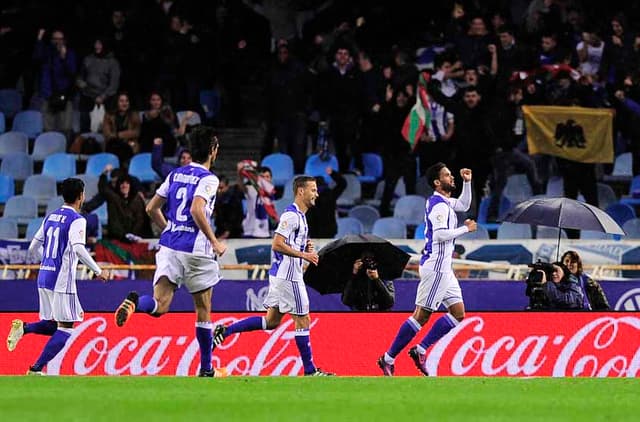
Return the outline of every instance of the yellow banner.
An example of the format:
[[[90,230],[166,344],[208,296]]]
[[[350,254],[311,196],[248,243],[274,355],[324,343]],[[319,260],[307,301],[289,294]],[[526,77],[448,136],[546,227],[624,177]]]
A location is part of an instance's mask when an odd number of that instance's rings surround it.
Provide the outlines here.
[[[547,154],[575,161],[587,163],[613,163],[613,117],[614,113],[612,109],[573,107],[549,106],[523,106],[526,128],[528,148],[530,154]]]

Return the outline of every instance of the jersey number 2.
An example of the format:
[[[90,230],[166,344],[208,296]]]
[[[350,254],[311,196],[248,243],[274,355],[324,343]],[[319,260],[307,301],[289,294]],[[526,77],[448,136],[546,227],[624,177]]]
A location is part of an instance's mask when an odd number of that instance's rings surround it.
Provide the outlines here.
[[[187,187],[182,187],[177,190],[176,195],[177,200],[181,201],[176,211],[176,217],[177,221],[181,221],[182,222],[187,221],[188,217],[185,215],[183,213],[186,206],[188,197],[187,192]]]

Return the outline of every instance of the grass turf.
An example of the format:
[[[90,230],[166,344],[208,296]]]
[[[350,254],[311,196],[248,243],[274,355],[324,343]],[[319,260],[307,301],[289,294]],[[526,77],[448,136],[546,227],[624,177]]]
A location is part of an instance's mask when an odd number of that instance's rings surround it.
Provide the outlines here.
[[[221,420],[251,421],[256,420],[309,422],[318,420],[345,421],[377,420],[395,422],[399,420],[469,420],[547,421],[626,420],[635,419],[640,412],[637,396],[640,383],[634,379],[471,378],[363,377],[310,378],[294,377],[232,377],[224,379],[205,379],[181,377],[0,377],[0,414],[3,421],[62,420],[104,421]]]

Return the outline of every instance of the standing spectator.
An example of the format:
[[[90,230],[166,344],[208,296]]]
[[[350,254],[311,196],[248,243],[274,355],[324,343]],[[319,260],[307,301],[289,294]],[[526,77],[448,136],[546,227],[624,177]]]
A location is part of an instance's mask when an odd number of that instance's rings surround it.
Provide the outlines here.
[[[308,211],[306,217],[309,224],[309,236],[315,238],[334,238],[337,232],[337,200],[347,187],[346,179],[338,172],[333,171],[332,167],[327,167],[325,171],[332,179],[335,184],[331,186],[326,182],[323,176],[316,177],[316,181],[319,196],[316,200],[316,205]]]
[[[547,34],[543,34],[541,38],[540,50],[538,56],[538,61],[540,66],[558,64],[563,60],[564,56],[557,43],[557,35],[553,33],[549,33]]]
[[[625,74],[631,70],[633,45],[634,45],[634,37],[627,27],[627,21],[623,14],[617,14],[611,20],[611,34],[605,45],[600,72],[603,81],[614,84],[623,80]]]
[[[410,94],[418,81],[418,70],[414,63],[409,60],[409,56],[407,52],[399,48],[394,54],[394,64],[395,66],[392,81],[393,87],[395,91],[404,90]]]
[[[68,139],[72,139],[72,119],[73,115],[71,98],[77,72],[77,64],[75,52],[67,47],[64,33],[59,28],[51,32],[51,43],[47,45],[43,40],[45,33],[45,29],[39,29],[34,54],[34,59],[40,66],[40,95],[44,100],[42,107],[44,131],[59,131],[65,133]]]
[[[364,103],[362,118],[360,141],[363,151],[368,152],[373,151],[378,152],[380,148],[380,135],[381,127],[380,110],[384,101],[385,87],[381,70],[374,65],[368,52],[361,50],[358,54],[358,63],[363,87]]]
[[[481,65],[488,67],[489,63],[488,45],[492,43],[491,37],[484,20],[481,16],[477,15],[471,18],[467,32],[462,34],[458,34],[454,41],[460,56],[463,61],[465,67],[470,66],[477,67]]]
[[[244,237],[263,238],[271,237],[269,223],[270,218],[276,220],[277,217],[273,203],[275,200],[275,188],[272,183],[272,173],[270,167],[259,167],[255,161],[246,160],[238,163],[237,167],[239,176],[243,183],[246,202],[246,215],[242,223],[242,228],[244,233]]]
[[[118,91],[120,79],[120,66],[113,53],[108,50],[103,39],[97,38],[94,43],[94,52],[84,59],[77,80],[77,85],[80,91],[79,111],[81,112],[81,132],[90,132],[90,123],[89,114],[95,106],[105,106],[110,103],[112,98]]]
[[[131,110],[128,93],[120,93],[117,97],[117,105],[116,110],[106,113],[103,124],[103,133],[106,144],[105,150],[118,156],[121,165],[126,166],[132,156],[140,151],[138,140],[140,129],[140,119],[137,111]]]
[[[122,8],[116,7],[112,12],[109,23],[106,29],[105,33],[116,59],[119,63],[121,72],[120,79],[120,88],[126,90],[131,93],[132,97],[136,100],[140,98],[140,94],[138,84],[134,82],[138,79],[138,68],[137,64],[134,44],[135,40],[132,33],[126,12]]]
[[[227,176],[221,175],[217,193],[215,213],[215,234],[217,239],[224,240],[230,238],[238,238],[242,237],[243,231],[242,221],[243,213],[243,207],[242,202],[244,198],[244,194],[237,184],[230,184]]]
[[[491,44],[489,46],[489,51],[497,60],[497,69],[491,69],[497,80],[497,84],[498,96],[506,95],[508,88],[508,83],[514,71],[527,70],[531,68],[533,64],[530,60],[526,49],[515,39],[515,31],[513,27],[506,25],[501,25],[497,31],[500,42],[498,46]]]
[[[176,125],[176,117],[170,105],[166,103],[162,95],[159,92],[155,91],[149,95],[149,109],[143,113],[140,131],[140,148],[141,152],[149,152],[152,150],[153,140],[160,137],[163,141],[165,157],[174,155],[176,147],[176,140],[174,136],[174,132]]]
[[[588,75],[596,77],[599,73],[605,46],[605,42],[601,38],[600,34],[594,30],[583,32],[583,39],[576,47],[576,49],[580,64],[578,69],[584,76]]]

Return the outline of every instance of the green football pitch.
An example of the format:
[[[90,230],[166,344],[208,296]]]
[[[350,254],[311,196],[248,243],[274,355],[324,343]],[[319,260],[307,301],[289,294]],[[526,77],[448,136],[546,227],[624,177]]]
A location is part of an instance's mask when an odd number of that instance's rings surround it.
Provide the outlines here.
[[[400,420],[457,421],[472,420],[539,421],[636,420],[640,417],[639,382],[633,379],[468,378],[364,377],[307,378],[297,377],[232,377],[223,379],[174,377],[0,377],[0,418],[4,421],[154,421],[215,421],[226,420],[249,421],[261,420],[278,422],[287,421],[306,422],[320,420],[366,421],[370,420],[396,422]]]

